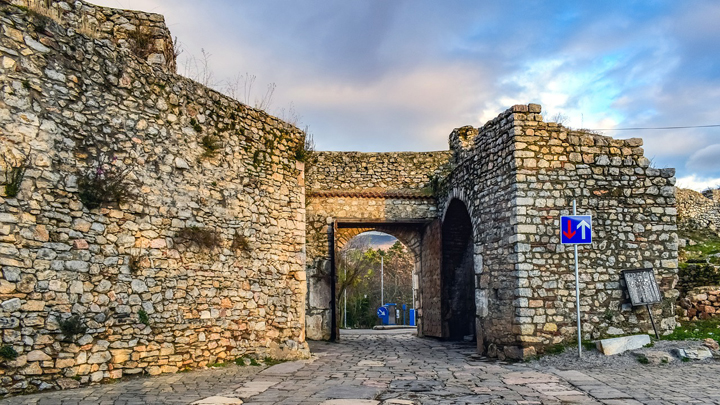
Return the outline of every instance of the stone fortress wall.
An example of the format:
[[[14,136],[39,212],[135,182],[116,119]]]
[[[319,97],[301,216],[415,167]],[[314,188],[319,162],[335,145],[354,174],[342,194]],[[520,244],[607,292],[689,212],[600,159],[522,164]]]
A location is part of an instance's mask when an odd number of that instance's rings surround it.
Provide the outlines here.
[[[305,287],[305,213],[303,164],[296,161],[296,151],[304,144],[304,136],[297,128],[177,75],[170,69],[143,61],[115,41],[90,37],[61,25],[30,9],[0,3],[0,152],[3,173],[24,162],[27,170],[16,198],[0,193],[0,326],[3,345],[12,347],[19,355],[15,360],[1,360],[0,389],[3,393],[62,387],[138,373],[156,374],[232,360],[244,356],[291,359],[309,356],[304,334]],[[103,170],[130,168],[128,179],[137,185],[135,198],[89,210],[79,198],[83,176],[95,170],[94,162],[105,159]],[[160,26],[163,20],[145,13],[114,12],[78,1],[52,3],[70,13],[96,13],[117,25],[137,14]],[[59,322],[70,319],[75,314],[87,330],[69,338],[62,335]],[[213,147],[208,149],[205,136],[211,136]]]
[[[594,244],[579,247],[584,339],[651,331],[650,321],[644,311],[631,308],[622,286],[621,269],[653,267],[665,299],[654,311],[663,333],[674,329],[677,273],[677,232],[674,169],[653,169],[643,155],[641,139],[618,140],[543,122],[540,105],[516,105],[480,128],[462,127],[450,134],[450,154],[439,172],[433,164],[425,168],[427,175],[414,187],[428,194],[427,204],[438,206],[433,210],[411,211],[418,202],[400,194],[404,170],[384,170],[388,162],[379,159],[363,168],[357,165],[379,155],[351,153],[332,153],[332,164],[308,170],[308,184],[329,191],[316,193],[308,187],[308,271],[312,273],[328,264],[332,222],[347,214],[359,218],[422,219],[426,224],[418,233],[422,248],[419,266],[420,283],[419,314],[422,335],[451,337],[454,319],[470,308],[456,305],[467,298],[463,286],[472,284],[478,349],[498,357],[524,358],[543,351],[547,346],[575,340],[573,251],[559,243],[559,216],[572,213],[572,201],[577,199],[578,213],[594,215]],[[469,255],[464,252],[462,223],[453,223],[457,206],[465,207],[470,223],[472,243]],[[315,323],[311,329],[326,331],[312,335],[326,337],[328,324]],[[309,276],[310,300],[318,284]],[[383,214],[370,214],[368,203]],[[423,165],[410,167],[410,171],[423,170]],[[363,178],[357,185],[347,178]],[[308,313],[313,311],[315,303],[309,303]]]
[[[720,190],[707,190],[702,193],[693,190],[685,189],[677,189],[677,196],[678,222],[681,229],[694,230],[709,230],[716,233],[720,232]]]
[[[307,171],[296,159],[305,137],[297,128],[176,75],[172,42],[161,16],[58,1],[42,4],[13,0],[26,8],[0,2],[0,134],[3,171],[24,161],[28,167],[17,197],[0,196],[0,326],[4,345],[12,346],[20,356],[0,371],[0,385],[11,392],[97,381],[129,374],[171,372],[247,356],[293,358],[308,356],[305,338],[331,338],[333,253],[357,233],[375,229],[395,235],[415,253],[419,293],[416,304],[421,335],[457,339],[474,321],[479,351],[498,357],[524,358],[575,339],[573,259],[570,248],[559,244],[559,215],[571,213],[574,198],[580,214],[593,214],[594,244],[579,247],[584,339],[649,331],[647,314],[629,307],[620,279],[621,269],[653,267],[666,300],[655,309],[663,333],[674,328],[677,273],[677,213],[673,170],[651,168],[638,139],[618,140],[543,122],[540,105],[516,105],[481,127],[462,127],[451,132],[449,152],[389,153],[317,152]],[[80,200],[82,178],[104,157],[108,166],[130,170],[129,180],[138,185],[137,198],[89,210]],[[59,324],[75,314],[88,330],[64,340]],[[136,52],[137,31],[152,34],[152,45]],[[212,236],[210,247],[191,236],[199,231]]]

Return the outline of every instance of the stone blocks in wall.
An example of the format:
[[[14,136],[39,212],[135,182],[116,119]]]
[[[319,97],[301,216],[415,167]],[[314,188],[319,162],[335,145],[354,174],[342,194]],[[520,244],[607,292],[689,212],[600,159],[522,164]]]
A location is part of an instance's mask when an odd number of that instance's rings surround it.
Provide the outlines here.
[[[138,11],[116,9],[94,5],[80,0],[69,2],[57,0],[40,1],[36,0],[11,0],[12,4],[28,8],[40,18],[50,19],[65,27],[69,27],[82,35],[95,39],[109,39],[138,56],[149,64],[158,67],[167,73],[176,73],[176,55],[172,37],[162,15]]]
[[[581,309],[585,340],[599,338],[617,330],[633,333],[646,333],[649,327],[647,316],[639,312],[625,310],[626,297],[620,282],[620,271],[624,269],[653,267],[666,300],[659,316],[667,327],[674,325],[673,301],[679,292],[674,289],[677,279],[677,232],[673,169],[654,169],[643,155],[641,139],[618,140],[599,135],[570,130],[552,123],[544,123],[538,113],[515,112],[512,120],[515,126],[515,160],[517,168],[516,248],[518,287],[515,294],[519,297],[516,320],[519,324],[535,326],[523,333],[525,342],[540,346],[573,338],[575,331],[573,315],[574,297],[573,254],[570,246],[559,244],[559,216],[571,213],[573,200],[577,201],[578,214],[593,214],[593,244],[579,246]]]
[[[154,375],[250,356],[291,359],[309,356],[305,338],[305,211],[302,165],[297,165],[294,151],[304,142],[301,132],[290,125],[193,82],[143,62],[107,41],[98,41],[51,23],[39,32],[25,10],[2,3],[0,12],[3,28],[0,34],[0,86],[9,90],[0,94],[0,155],[29,164],[17,196],[0,195],[0,330],[3,340],[21,354],[4,372],[1,391],[16,391],[49,384],[71,386],[74,377],[83,383],[141,373]],[[90,209],[80,200],[81,180],[103,156],[107,158],[101,170],[126,169],[136,197]],[[201,229],[213,235],[211,245],[184,235],[186,229]],[[215,136],[222,146],[211,154],[203,147],[203,136]],[[73,313],[80,321],[71,337],[62,333]],[[119,25],[118,13],[106,16]],[[151,14],[148,20],[162,23]]]
[[[620,271],[627,268],[654,267],[666,299],[658,311],[663,327],[669,330],[675,325],[674,305],[678,247],[673,169],[653,169],[643,155],[642,140],[637,138],[622,140],[567,129],[557,124],[543,122],[540,105],[516,105],[475,131],[461,128],[451,134],[451,146],[456,152],[456,167],[443,184],[447,197],[439,201],[441,211],[455,197],[466,203],[473,219],[476,254],[483,258],[477,292],[486,286],[487,313],[477,316],[488,351],[500,356],[525,356],[525,349],[542,351],[543,347],[575,339],[573,252],[559,243],[559,216],[571,213],[573,200],[577,200],[579,213],[594,215],[594,245],[580,247],[581,287],[581,306],[585,338],[598,338],[617,330],[628,332],[646,332],[650,326],[646,314],[624,311],[626,299],[620,280]]]

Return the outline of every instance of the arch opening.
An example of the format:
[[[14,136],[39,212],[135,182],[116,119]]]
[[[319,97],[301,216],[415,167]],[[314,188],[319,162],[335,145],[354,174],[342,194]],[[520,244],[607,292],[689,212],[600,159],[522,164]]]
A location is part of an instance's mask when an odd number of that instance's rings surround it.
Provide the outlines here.
[[[377,308],[384,303],[396,303],[401,311],[397,324],[410,323],[410,309],[416,309],[415,301],[417,293],[417,272],[419,268],[419,258],[415,251],[405,241],[406,237],[372,229],[355,229],[349,230],[339,245],[335,259],[337,271],[335,284],[337,329],[371,328],[380,322],[376,314]],[[402,311],[402,304],[406,304],[406,311]]]
[[[472,223],[465,203],[458,199],[452,199],[448,206],[442,226],[442,319],[443,337],[453,341],[468,340],[475,340],[476,326],[474,260],[474,247]]]

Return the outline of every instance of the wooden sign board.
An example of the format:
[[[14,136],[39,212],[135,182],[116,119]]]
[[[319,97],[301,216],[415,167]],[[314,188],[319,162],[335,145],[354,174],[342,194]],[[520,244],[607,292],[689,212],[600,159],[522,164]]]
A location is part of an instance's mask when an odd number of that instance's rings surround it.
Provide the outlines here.
[[[661,302],[662,298],[652,267],[647,269],[643,269],[623,270],[622,272],[631,301],[633,306],[648,305]]]

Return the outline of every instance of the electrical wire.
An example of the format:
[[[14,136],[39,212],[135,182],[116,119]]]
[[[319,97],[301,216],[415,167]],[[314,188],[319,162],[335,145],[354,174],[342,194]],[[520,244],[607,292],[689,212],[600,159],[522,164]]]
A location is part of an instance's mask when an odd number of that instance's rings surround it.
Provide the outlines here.
[[[654,127],[645,127],[623,128],[617,128],[595,129],[589,129],[595,131],[615,131],[638,130],[657,130],[680,129],[704,128],[720,127],[720,124],[714,124],[710,125],[685,126]]]

